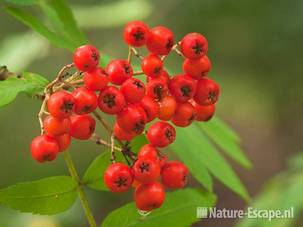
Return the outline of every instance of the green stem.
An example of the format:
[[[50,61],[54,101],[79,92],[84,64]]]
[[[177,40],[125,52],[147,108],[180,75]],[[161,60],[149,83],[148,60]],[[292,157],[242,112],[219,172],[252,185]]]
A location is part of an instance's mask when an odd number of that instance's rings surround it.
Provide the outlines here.
[[[68,151],[65,151],[64,154],[64,158],[71,176],[76,182],[77,180],[78,185],[77,189],[79,194],[80,200],[85,213],[87,219],[90,225],[90,227],[97,227],[97,225],[92,213],[92,211],[90,210],[88,201],[81,185],[81,182],[78,174],[75,168],[74,164]]]

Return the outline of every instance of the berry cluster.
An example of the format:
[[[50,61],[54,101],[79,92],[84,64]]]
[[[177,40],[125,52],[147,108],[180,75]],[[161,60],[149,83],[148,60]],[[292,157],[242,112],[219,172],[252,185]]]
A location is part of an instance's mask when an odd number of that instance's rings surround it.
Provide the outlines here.
[[[80,140],[94,139],[95,123],[94,115],[111,134],[111,143],[102,140],[94,141],[100,144],[110,146],[112,154],[112,163],[105,172],[104,180],[109,189],[114,192],[126,192],[131,186],[135,187],[135,201],[139,210],[148,211],[160,207],[165,199],[165,192],[164,187],[175,189],[185,187],[188,171],[185,165],[177,161],[170,161],[158,148],[164,148],[173,143],[176,137],[176,132],[172,124],[181,127],[189,126],[194,120],[201,121],[208,121],[213,116],[220,91],[219,86],[207,76],[211,66],[210,60],[207,56],[208,43],[203,35],[196,33],[189,33],[179,42],[175,44],[173,33],[167,27],[159,26],[150,29],[147,25],[139,21],[135,21],[126,25],[123,35],[125,41],[129,47],[128,59],[114,59],[104,68],[99,67],[99,52],[93,45],[85,45],[74,50],[73,63],[60,71],[56,79],[45,88],[45,96],[39,116],[42,134],[32,141],[31,148],[32,155],[38,162],[42,162],[54,160],[59,152],[67,149],[71,141],[71,137]],[[164,60],[172,50],[184,58],[183,73],[171,77],[164,68]],[[141,133],[146,133],[149,144],[144,145],[137,154],[133,153],[128,144],[122,141],[129,141]],[[116,120],[112,130],[107,124],[96,111],[97,106],[104,113],[115,116]],[[131,62],[133,56],[140,58],[142,71],[134,72]],[[122,152],[128,164],[116,163],[114,153],[115,149]],[[74,66],[77,68],[77,72],[64,81],[65,70]],[[142,57],[135,48],[145,46],[149,52],[148,56]],[[146,83],[134,76],[146,74]],[[114,147],[114,138],[118,141],[122,148],[121,149]],[[149,129],[145,132],[145,125],[151,122]],[[42,120],[44,114],[48,115]],[[157,118],[161,121],[153,121]],[[161,179],[162,184],[157,181]]]

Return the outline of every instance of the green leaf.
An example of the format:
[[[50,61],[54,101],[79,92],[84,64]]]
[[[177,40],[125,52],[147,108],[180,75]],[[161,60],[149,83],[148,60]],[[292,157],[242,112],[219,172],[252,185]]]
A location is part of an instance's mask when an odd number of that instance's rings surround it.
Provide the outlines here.
[[[37,74],[26,72],[25,72],[21,78],[13,77],[11,77],[3,81],[0,81],[0,107],[4,106],[12,102],[16,97],[18,93],[23,92],[27,93],[28,95],[32,95],[37,94],[43,91],[44,87],[47,85],[48,81],[43,77]]]
[[[57,176],[55,177],[51,177],[31,182],[22,183],[8,187],[4,189],[0,190],[0,205],[1,203],[21,212],[28,212],[36,214],[54,214],[62,212],[68,209],[72,206],[75,201],[77,197],[77,184],[71,177],[65,176]]]
[[[142,135],[137,136],[133,139],[131,140],[129,145],[130,145],[132,151],[136,153],[137,153],[142,146],[148,143],[149,143],[145,135],[144,134],[140,134]]]
[[[5,0],[6,2],[19,5],[33,5],[37,3],[37,0]]]
[[[199,221],[196,216],[197,211],[197,207],[210,207],[214,205],[216,200],[216,196],[210,193],[206,192],[196,189],[189,189],[180,190],[170,193],[166,193],[166,199],[162,207],[154,211],[148,215],[144,217],[139,215],[136,208],[134,203],[130,203],[112,212],[106,217],[101,226],[104,227],[108,227],[117,226],[121,227],[138,226],[146,227],[163,226],[171,226],[178,227],[191,226],[192,223]]]
[[[186,128],[177,128],[177,139],[171,146],[173,150],[179,157],[189,168],[194,177],[202,184],[205,186],[206,185],[205,181],[208,180],[200,173],[199,168],[205,167],[218,179],[225,185],[248,201],[249,196],[245,188],[233,170],[230,166],[209,141],[202,132],[196,124],[192,124],[192,125]]]
[[[83,182],[89,187],[96,190],[107,191],[108,189],[104,183],[103,178],[104,173],[107,168],[111,163],[110,158],[111,160],[111,155],[110,150],[105,150],[104,152],[95,158],[86,171],[83,178]],[[115,152],[116,156],[116,161],[119,162],[124,162],[124,158],[121,152]]]
[[[86,36],[78,27],[76,21],[70,8],[66,0],[51,0],[51,4],[53,8],[56,12],[61,21],[64,26],[64,30],[69,34],[69,38],[74,41],[76,46],[79,46],[88,43],[88,40]]]
[[[68,49],[72,51],[75,47],[75,46],[66,39],[63,37],[61,37],[51,31],[44,25],[40,22],[40,20],[23,10],[19,8],[11,7],[6,7],[5,10],[8,13],[13,16],[20,21],[37,32],[41,35],[48,39],[52,44],[58,47]]]
[[[221,127],[219,126],[222,126],[218,120],[214,122],[210,121],[211,122],[204,123],[200,123],[198,124],[209,137],[226,152],[226,154],[236,161],[241,165],[246,168],[251,168],[252,165],[238,144],[238,141],[231,137],[229,133]]]

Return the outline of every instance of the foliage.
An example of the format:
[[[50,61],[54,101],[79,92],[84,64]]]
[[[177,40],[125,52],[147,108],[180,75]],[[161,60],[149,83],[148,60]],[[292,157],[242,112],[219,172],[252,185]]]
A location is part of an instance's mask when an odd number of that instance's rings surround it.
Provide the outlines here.
[[[189,225],[197,220],[195,216],[195,210],[197,206],[213,206],[215,202],[215,196],[210,193],[213,189],[212,175],[243,198],[248,199],[249,195],[232,168],[217,149],[216,145],[239,164],[248,169],[251,165],[239,146],[240,140],[236,133],[216,117],[208,123],[195,123],[191,127],[177,129],[178,138],[171,148],[189,168],[193,176],[209,191],[205,192],[197,189],[186,189],[171,193],[167,197],[167,201],[164,206],[142,220],[134,208],[133,203],[127,205],[114,211],[107,217],[102,226],[107,226],[114,221],[116,226],[150,226],[160,223],[164,226],[172,225],[179,226]],[[9,187],[0,191],[0,202],[20,211],[47,214],[57,213],[68,209],[73,203],[76,197],[75,184],[69,177],[53,177]],[[87,42],[87,38],[79,28],[67,3],[63,0],[54,0],[50,1],[37,1],[36,4],[46,17],[49,23],[44,23],[24,8],[12,6],[6,6],[5,11],[44,37],[55,46],[72,51],[76,47]],[[19,92],[25,92],[30,95],[40,94],[48,81],[36,74],[24,73],[22,78],[12,77],[0,83],[0,107],[12,102]],[[102,174],[109,163],[110,152],[107,151],[98,156],[92,163],[84,174],[83,181],[86,186],[96,190],[106,190],[102,178]],[[146,142],[145,136],[134,139],[130,145],[135,152]],[[109,61],[109,57],[102,55],[102,65]],[[35,1],[23,1],[27,3],[35,3]],[[118,159],[122,159],[122,155],[118,153]]]

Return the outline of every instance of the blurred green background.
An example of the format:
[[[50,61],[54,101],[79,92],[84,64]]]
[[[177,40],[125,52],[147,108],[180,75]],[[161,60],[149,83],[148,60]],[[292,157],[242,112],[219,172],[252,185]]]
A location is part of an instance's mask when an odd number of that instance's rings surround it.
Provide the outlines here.
[[[204,34],[209,41],[209,55],[213,66],[210,76],[220,83],[222,90],[217,114],[232,126],[241,136],[244,149],[253,163],[253,169],[244,171],[237,166],[234,166],[252,196],[260,192],[264,183],[278,173],[287,168],[287,159],[302,150],[303,120],[303,93],[302,88],[303,44],[303,0],[247,0],[243,1],[235,0],[136,0],[114,1],[80,0],[70,2],[76,18],[80,26],[88,35],[92,43],[98,47],[102,53],[124,59],[127,55],[127,47],[123,42],[121,36],[124,24],[131,20],[140,19],[151,26],[164,25],[174,30],[176,40],[181,39],[185,33],[195,31]],[[40,130],[36,117],[40,103],[21,94],[14,103],[0,110],[0,146],[1,150],[0,173],[0,188],[19,182],[33,180],[46,176],[67,174],[67,170],[61,156],[55,163],[39,165],[31,159],[28,146],[31,140]],[[27,70],[52,78],[61,66],[71,62],[71,54],[64,50],[53,47],[44,39],[7,14],[1,8],[0,13],[0,65],[7,65],[10,70],[16,72]],[[86,226],[86,222],[78,202],[71,210],[55,217],[34,216],[19,213],[0,206],[0,227],[22,226],[31,227]],[[96,216],[100,222],[108,212],[130,200],[131,195],[113,195],[107,193],[87,191]],[[81,174],[102,148],[88,142],[73,142],[71,152]],[[216,184],[215,189],[219,198],[217,207],[239,209],[247,205],[239,198],[220,184]],[[235,226],[236,220],[218,220],[205,220],[194,226]],[[170,58],[167,65],[175,74],[182,71],[181,59],[176,56]],[[295,225],[300,226],[302,219],[298,218]],[[39,14],[36,10],[32,9],[33,14]]]

